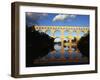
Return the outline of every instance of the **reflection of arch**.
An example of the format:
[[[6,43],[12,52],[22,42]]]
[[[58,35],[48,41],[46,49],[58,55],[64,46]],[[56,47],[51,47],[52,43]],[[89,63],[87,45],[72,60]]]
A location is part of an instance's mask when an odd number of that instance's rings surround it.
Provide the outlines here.
[[[60,37],[56,37],[54,41],[55,42],[61,42],[61,38]]]
[[[54,44],[54,49],[58,51],[61,50],[61,38],[57,37],[56,37],[54,41],[55,45]]]
[[[65,45],[64,50],[68,50],[68,46],[66,46]]]
[[[64,38],[64,41],[68,42],[68,38]]]
[[[44,32],[50,36],[52,36],[51,30],[47,30]]]
[[[53,34],[54,34],[55,37],[60,37],[61,35],[61,31],[59,30],[55,30]]]

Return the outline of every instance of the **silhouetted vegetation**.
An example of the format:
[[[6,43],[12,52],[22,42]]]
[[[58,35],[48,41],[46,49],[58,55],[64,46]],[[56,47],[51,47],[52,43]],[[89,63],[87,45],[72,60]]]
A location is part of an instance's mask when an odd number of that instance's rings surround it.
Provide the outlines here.
[[[72,43],[75,43],[77,40],[75,36],[73,40],[72,38]]]
[[[34,60],[42,57],[48,54],[48,52],[49,52],[53,50],[54,50],[54,38],[53,38],[46,34],[42,32],[36,31],[34,27],[33,28],[31,27],[26,26],[26,66],[29,67],[33,66],[33,62]]]
[[[89,59],[89,32],[88,34],[84,36],[80,39],[78,43],[78,47],[80,51],[83,55],[84,56],[88,57]]]

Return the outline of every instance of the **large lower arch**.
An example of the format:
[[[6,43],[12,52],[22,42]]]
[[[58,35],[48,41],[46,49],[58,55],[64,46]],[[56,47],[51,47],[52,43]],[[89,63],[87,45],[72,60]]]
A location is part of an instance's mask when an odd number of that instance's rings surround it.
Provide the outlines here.
[[[65,30],[64,33],[64,37],[67,38],[68,38],[69,33],[68,30]]]
[[[59,30],[55,30],[57,31],[53,31],[55,32],[53,33],[55,37],[60,37],[61,35],[61,31]]]

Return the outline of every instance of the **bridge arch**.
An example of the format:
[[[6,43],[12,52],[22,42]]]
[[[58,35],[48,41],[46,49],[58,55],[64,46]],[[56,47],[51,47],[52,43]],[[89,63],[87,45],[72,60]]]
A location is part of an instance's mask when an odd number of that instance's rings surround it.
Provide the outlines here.
[[[69,32],[68,30],[64,30],[64,36],[68,36]]]
[[[68,38],[69,32],[70,31],[66,30],[64,32],[64,42],[68,42]]]
[[[54,34],[55,37],[60,37],[61,35],[61,31],[59,30],[55,30],[53,34]]]
[[[77,37],[77,33],[78,32],[74,31],[72,33],[72,39],[76,38]]]
[[[51,29],[50,31],[49,29],[44,32],[50,36],[52,36],[52,34]]]

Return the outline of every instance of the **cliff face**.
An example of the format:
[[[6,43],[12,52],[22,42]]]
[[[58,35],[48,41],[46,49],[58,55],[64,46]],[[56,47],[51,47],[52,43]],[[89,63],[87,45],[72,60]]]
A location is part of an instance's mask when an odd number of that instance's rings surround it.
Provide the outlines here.
[[[54,38],[53,38],[42,32],[39,32],[34,29],[36,28],[32,29],[32,27],[27,27],[26,30],[26,66],[32,66],[33,65],[33,61],[38,58],[40,58],[48,54],[50,51],[54,50]]]

